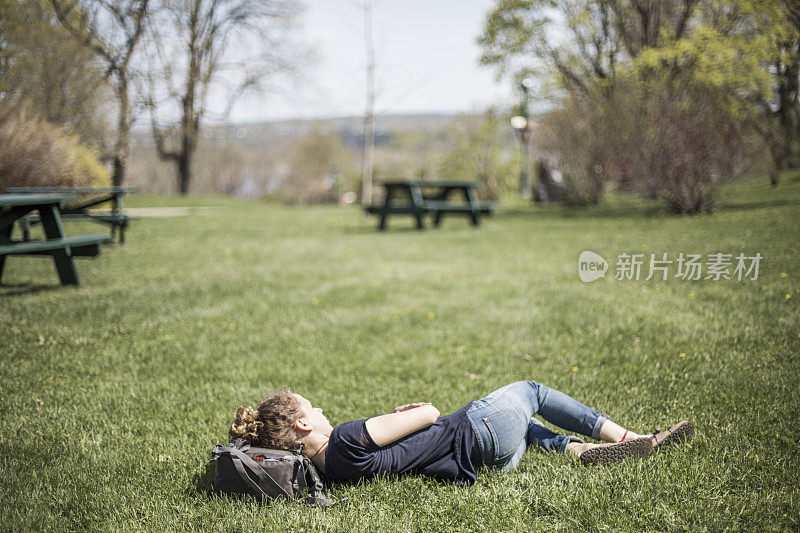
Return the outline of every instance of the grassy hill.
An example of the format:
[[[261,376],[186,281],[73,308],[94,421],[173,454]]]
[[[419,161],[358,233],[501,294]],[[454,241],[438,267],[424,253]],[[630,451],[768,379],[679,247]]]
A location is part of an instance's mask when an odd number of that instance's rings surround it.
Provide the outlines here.
[[[107,247],[98,259],[78,262],[81,289],[60,288],[50,259],[10,257],[0,293],[0,419],[2,530],[428,531],[800,529],[797,378],[800,370],[800,173],[792,173],[773,191],[763,176],[737,182],[728,189],[727,206],[712,216],[670,217],[649,202],[614,193],[603,206],[573,211],[556,206],[505,208],[476,230],[459,218],[446,219],[441,229],[416,232],[409,221],[393,221],[383,234],[355,208],[294,208],[223,197],[133,196],[130,207],[187,207],[192,216],[150,217],[133,221],[125,246]],[[446,414],[502,385],[530,378],[569,393],[639,433],[683,419],[694,420],[699,434],[689,446],[608,468],[586,468],[570,457],[530,449],[517,470],[504,475],[481,474],[475,487],[457,487],[418,477],[388,478],[328,489],[331,496],[349,500],[327,511],[290,503],[264,505],[212,496],[207,463],[211,446],[224,442],[237,405],[255,403],[277,386],[286,385],[323,407],[333,424],[385,412],[410,401],[431,401]],[[614,261],[621,254],[719,254],[763,255],[756,280],[615,280]],[[577,279],[577,259],[582,250],[594,250],[611,263],[606,277],[589,284]],[[85,223],[69,223],[67,234],[91,230]]]

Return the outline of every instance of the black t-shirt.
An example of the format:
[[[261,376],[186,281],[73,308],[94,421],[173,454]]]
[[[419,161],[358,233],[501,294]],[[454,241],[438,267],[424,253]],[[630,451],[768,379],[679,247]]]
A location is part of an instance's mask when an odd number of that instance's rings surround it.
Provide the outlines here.
[[[376,445],[366,430],[365,419],[338,424],[332,431],[325,457],[325,478],[336,481],[355,481],[381,474],[417,473],[451,481],[475,483],[476,473],[470,457],[474,438],[469,420],[466,415],[469,404],[453,413],[439,418],[436,423],[382,447]]]

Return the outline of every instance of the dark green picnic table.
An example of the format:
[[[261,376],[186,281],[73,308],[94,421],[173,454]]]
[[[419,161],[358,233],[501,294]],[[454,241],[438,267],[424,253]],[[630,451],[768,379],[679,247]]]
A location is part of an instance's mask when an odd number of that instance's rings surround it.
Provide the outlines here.
[[[459,180],[398,180],[378,183],[385,191],[383,203],[367,207],[367,212],[379,216],[378,230],[385,230],[389,215],[409,215],[415,218],[417,229],[425,229],[424,216],[432,215],[434,226],[438,227],[445,214],[457,214],[466,215],[474,226],[478,226],[482,215],[489,215],[494,211],[495,205],[491,203],[479,202],[477,196],[477,188],[480,182]],[[463,202],[456,202],[458,196],[462,197]]]
[[[72,199],[65,201],[61,208],[61,219],[87,219],[110,225],[110,233],[113,238],[118,228],[120,245],[124,243],[124,231],[129,226],[130,216],[123,211],[123,199],[126,194],[132,192],[133,188],[114,186],[112,187],[7,187],[7,192],[11,193],[34,194],[59,194],[70,195]],[[31,226],[41,221],[36,215],[29,215],[20,219],[24,239],[28,241]],[[106,202],[111,202],[111,210],[99,211],[91,209]]]
[[[64,232],[61,220],[61,208],[64,202],[76,197],[72,195],[51,193],[52,194],[0,194],[0,280],[1,282],[7,255],[52,255],[62,285],[80,285],[73,259],[77,256],[95,256],[100,253],[101,245],[113,239],[107,235],[86,235],[67,237]],[[33,212],[37,210],[45,235],[45,239],[16,241],[12,240],[12,233],[15,222]]]

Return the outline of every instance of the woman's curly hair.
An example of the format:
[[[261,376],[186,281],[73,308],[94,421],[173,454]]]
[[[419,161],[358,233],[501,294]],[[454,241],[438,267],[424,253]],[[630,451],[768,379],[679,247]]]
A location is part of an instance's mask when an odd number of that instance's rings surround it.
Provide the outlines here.
[[[295,448],[297,440],[297,434],[294,429],[294,424],[302,415],[299,402],[290,390],[284,388],[276,391],[261,402],[256,410],[249,406],[240,406],[237,410],[234,421],[230,428],[229,433],[232,438],[242,438],[248,441],[251,445],[266,448],[290,450]]]

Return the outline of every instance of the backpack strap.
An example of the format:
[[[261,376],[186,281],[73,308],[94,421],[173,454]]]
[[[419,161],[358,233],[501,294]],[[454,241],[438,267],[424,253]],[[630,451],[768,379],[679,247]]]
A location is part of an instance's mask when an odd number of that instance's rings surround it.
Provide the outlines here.
[[[323,483],[310,459],[304,456],[303,460],[306,480],[308,487],[307,503],[313,506],[317,505],[323,507],[330,507],[340,502],[332,500],[323,494]]]
[[[253,489],[265,496],[270,497],[261,486],[268,486],[280,493],[284,494],[290,498],[294,497],[282,487],[259,465],[249,456],[234,446],[225,446],[215,450],[215,454],[230,453],[232,461],[236,469],[245,482]],[[254,481],[247,472],[243,465],[248,466],[258,479],[258,482]]]
[[[323,494],[324,485],[320,477],[312,460],[303,453],[304,449],[304,443],[297,440],[293,453],[297,454],[302,461],[303,475],[303,481],[307,490],[306,503],[312,506],[330,507],[339,502],[332,500]]]

